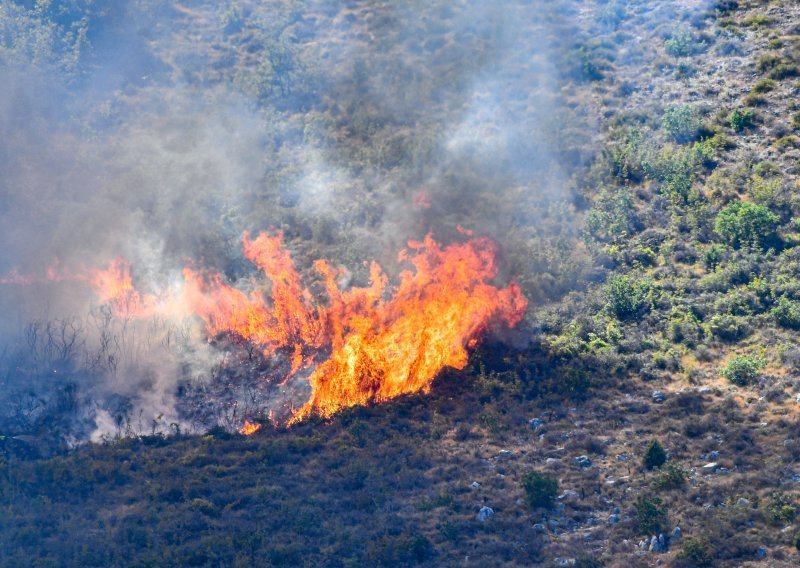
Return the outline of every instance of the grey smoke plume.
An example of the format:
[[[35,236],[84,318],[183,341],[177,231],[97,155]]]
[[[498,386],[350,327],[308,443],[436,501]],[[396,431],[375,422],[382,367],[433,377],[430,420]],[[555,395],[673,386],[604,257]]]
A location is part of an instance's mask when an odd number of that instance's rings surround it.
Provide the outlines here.
[[[432,229],[441,240],[456,238],[458,225],[495,238],[507,254],[507,276],[519,278],[532,298],[549,297],[538,275],[550,270],[543,247],[576,238],[573,172],[589,164],[593,120],[563,102],[565,80],[582,82],[581,64],[569,58],[579,51],[581,20],[620,4],[527,2],[333,3],[320,1],[273,5],[256,2],[110,2],[86,0],[41,8],[14,1],[0,6],[0,170],[0,273],[43,274],[55,261],[62,272],[81,273],[123,256],[131,262],[137,287],[154,294],[179,286],[185,264],[192,261],[246,285],[254,270],[239,251],[242,231],[281,229],[304,272],[315,258],[327,258],[346,268],[355,284],[366,280],[365,259],[377,259],[391,274],[397,270],[396,254],[409,238],[419,238]],[[193,320],[136,322],[110,320],[89,289],[78,282],[0,286],[0,338],[6,347],[0,366],[0,432],[59,429],[58,438],[78,441],[117,433],[203,429],[215,423],[236,428],[248,412],[283,406],[298,396],[252,385],[271,365],[236,361],[230,351],[213,346]],[[657,26],[676,15],[699,14],[710,5],[675,3],[649,16]]]

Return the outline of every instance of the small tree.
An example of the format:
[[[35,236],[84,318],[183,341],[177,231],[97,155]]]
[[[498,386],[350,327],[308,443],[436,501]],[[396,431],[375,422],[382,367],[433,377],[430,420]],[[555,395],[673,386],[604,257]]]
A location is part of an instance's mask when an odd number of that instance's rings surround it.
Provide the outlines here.
[[[719,212],[715,224],[715,230],[723,240],[736,248],[746,245],[755,245],[764,246],[775,240],[779,217],[773,213],[765,206],[748,202],[737,201],[728,205]]]
[[[658,441],[654,439],[648,444],[643,457],[643,466],[648,469],[653,469],[661,467],[667,461],[667,454],[663,447]]]
[[[758,378],[760,370],[766,365],[766,360],[756,356],[740,355],[731,360],[722,371],[722,375],[733,384],[740,386],[744,386],[753,383]]]
[[[624,275],[614,275],[606,286],[607,304],[607,309],[620,320],[633,317],[649,309],[649,299],[652,286],[648,280],[636,281]]]
[[[666,134],[676,142],[680,144],[693,141],[697,139],[699,131],[702,126],[702,121],[696,108],[689,105],[683,105],[667,110],[662,119],[661,124]]]
[[[641,534],[650,535],[659,534],[667,527],[668,523],[667,509],[659,497],[647,495],[639,495],[634,503],[634,507],[636,511],[637,522],[638,528]]]
[[[522,476],[522,486],[525,492],[526,500],[527,504],[532,508],[545,508],[551,506],[554,498],[556,497],[558,489],[557,480],[544,474],[537,472],[529,472]]]

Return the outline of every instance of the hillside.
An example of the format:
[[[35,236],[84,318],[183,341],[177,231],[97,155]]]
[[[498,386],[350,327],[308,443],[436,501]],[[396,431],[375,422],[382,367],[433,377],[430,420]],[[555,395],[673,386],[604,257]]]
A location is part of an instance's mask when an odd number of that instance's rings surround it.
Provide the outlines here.
[[[0,6],[0,65],[7,79],[0,88],[1,236],[8,245],[0,255],[0,338],[0,563],[4,566],[796,566],[800,555],[800,423],[800,285],[800,199],[800,5],[784,0],[345,2],[111,2],[84,0],[66,3],[12,1]],[[206,268],[238,290],[277,297],[282,280],[259,281],[247,234],[280,234],[304,287],[302,309],[324,311],[306,298],[373,289],[375,260],[393,288],[401,287],[413,244],[430,236],[447,245],[487,236],[497,245],[498,272],[472,290],[517,290],[528,302],[523,321],[510,327],[489,319],[463,341],[470,357],[462,370],[447,365],[428,386],[380,401],[377,389],[367,405],[344,403],[327,419],[316,406],[297,425],[287,423],[318,385],[313,371],[336,353],[335,339],[297,366],[298,347],[282,344],[272,352],[248,336],[163,316],[139,321],[106,297],[91,298],[81,272],[124,255],[131,263],[136,291],[172,290],[185,266]],[[337,270],[333,285],[322,277],[320,258]],[[238,433],[245,420],[261,428],[249,437]]]

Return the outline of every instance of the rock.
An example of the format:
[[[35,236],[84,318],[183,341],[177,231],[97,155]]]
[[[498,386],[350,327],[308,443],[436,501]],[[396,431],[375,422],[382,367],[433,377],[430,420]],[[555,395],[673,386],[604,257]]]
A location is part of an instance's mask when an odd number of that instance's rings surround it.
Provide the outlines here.
[[[558,499],[561,500],[576,498],[580,497],[578,496],[580,495],[576,492],[571,490],[565,490],[562,495],[559,496]]]
[[[682,532],[679,526],[676,526],[673,530],[671,534],[671,540],[676,541],[680,540],[682,537]]]
[[[554,565],[559,567],[566,566],[574,566],[576,563],[576,559],[572,558],[555,558],[554,561]]]
[[[592,466],[592,462],[591,461],[587,456],[583,455],[575,458],[574,457],[574,462],[582,468],[588,468]]]
[[[651,397],[654,403],[663,403],[666,397],[665,394],[661,391],[657,390],[654,390],[651,395]]]
[[[628,454],[623,453],[615,456],[616,461],[622,462],[626,462],[629,461],[630,457]]]
[[[546,458],[545,463],[547,464],[551,464],[560,462],[560,460],[559,458],[555,458],[549,457],[550,458]]]
[[[474,489],[478,489],[481,488],[481,484],[477,482],[474,482],[469,486]]]
[[[504,449],[499,452],[497,456],[497,459],[502,460],[507,460],[513,457],[513,452]]]
[[[539,523],[535,524],[532,527],[535,532],[545,532],[546,528],[544,524]]]
[[[530,428],[537,432],[544,424],[544,422],[542,419],[538,418],[534,418],[529,421]]]
[[[710,462],[703,466],[702,467],[703,472],[706,473],[710,473],[716,470],[717,469],[719,464],[716,462]]]
[[[489,519],[493,517],[495,513],[493,509],[487,506],[484,506],[480,509],[477,517],[479,521],[484,522]]]
[[[515,503],[517,506],[521,506],[524,505],[524,500],[520,498],[516,499]]]
[[[666,552],[666,540],[663,534],[662,534],[657,537],[655,535],[650,538],[648,549],[651,553],[661,553]]]
[[[709,454],[709,458],[712,460],[716,460],[718,459],[720,455],[719,451],[713,451]]]
[[[800,394],[797,394],[795,398],[796,403],[799,404],[800,404]]]
[[[549,527],[551,531],[555,532],[560,525],[560,522],[556,519],[549,519],[547,522],[547,526]]]
[[[620,519],[619,515],[615,514],[611,514],[608,519],[608,524],[613,525],[619,523]]]
[[[766,557],[767,555],[767,550],[765,547],[761,546],[757,548],[756,557],[758,559],[762,559]]]
[[[748,499],[742,497],[737,500],[736,505],[738,507],[742,508],[746,508],[750,507],[751,503]]]

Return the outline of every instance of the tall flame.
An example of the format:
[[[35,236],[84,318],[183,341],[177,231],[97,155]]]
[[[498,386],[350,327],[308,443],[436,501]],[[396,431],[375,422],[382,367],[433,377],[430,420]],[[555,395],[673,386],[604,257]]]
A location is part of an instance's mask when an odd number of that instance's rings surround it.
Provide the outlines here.
[[[221,274],[202,274],[191,268],[184,268],[184,290],[157,298],[135,290],[129,263],[117,258],[104,270],[94,270],[83,276],[51,268],[44,279],[11,272],[0,284],[27,284],[40,281],[77,281],[90,285],[102,302],[110,306],[118,317],[133,318],[195,314],[203,320],[209,337],[232,333],[261,348],[267,357],[281,350],[291,351],[291,370],[284,382],[304,368],[310,369],[309,381],[312,391],[309,399],[291,416],[290,425],[314,414],[327,418],[343,408],[388,400],[404,394],[428,391],[434,378],[445,367],[464,368],[469,352],[483,331],[497,322],[513,328],[522,319],[528,302],[515,282],[501,290],[489,283],[497,274],[497,246],[488,238],[472,238],[465,242],[442,246],[429,235],[422,242],[410,241],[398,260],[411,268],[400,273],[398,285],[390,287],[388,278],[377,263],[371,263],[369,286],[341,290],[337,284],[344,272],[319,259],[313,266],[327,295],[327,302],[318,302],[302,281],[289,252],[283,246],[281,232],[274,235],[262,234],[252,240],[247,232],[243,237],[243,254],[265,274],[267,294],[258,290],[247,294],[225,283]],[[241,432],[251,434],[256,427],[248,423]],[[458,228],[463,235],[471,237],[471,232]]]
[[[462,369],[468,361],[467,347],[491,323],[498,320],[513,328],[521,319],[528,304],[516,283],[500,290],[488,283],[497,273],[495,244],[484,237],[444,247],[428,236],[421,242],[409,242],[398,258],[414,267],[401,273],[399,284],[389,293],[387,277],[375,262],[370,266],[370,285],[341,291],[336,282],[341,273],[322,260],[313,265],[323,281],[329,299],[326,305],[316,304],[308,289],[303,286],[288,252],[282,246],[282,234],[270,236],[264,234],[253,240],[245,233],[243,249],[246,257],[259,267],[272,284],[271,300],[258,292],[248,295],[225,284],[219,274],[204,278],[190,269],[185,269],[186,293],[191,309],[205,321],[209,334],[234,333],[263,347],[266,354],[288,347],[294,350],[292,373],[311,363],[315,355],[329,352],[328,358],[317,365],[309,379],[312,389],[311,398],[292,416],[291,424],[314,413],[327,418],[342,408],[389,400],[403,394],[428,391],[434,378],[446,366]]]

